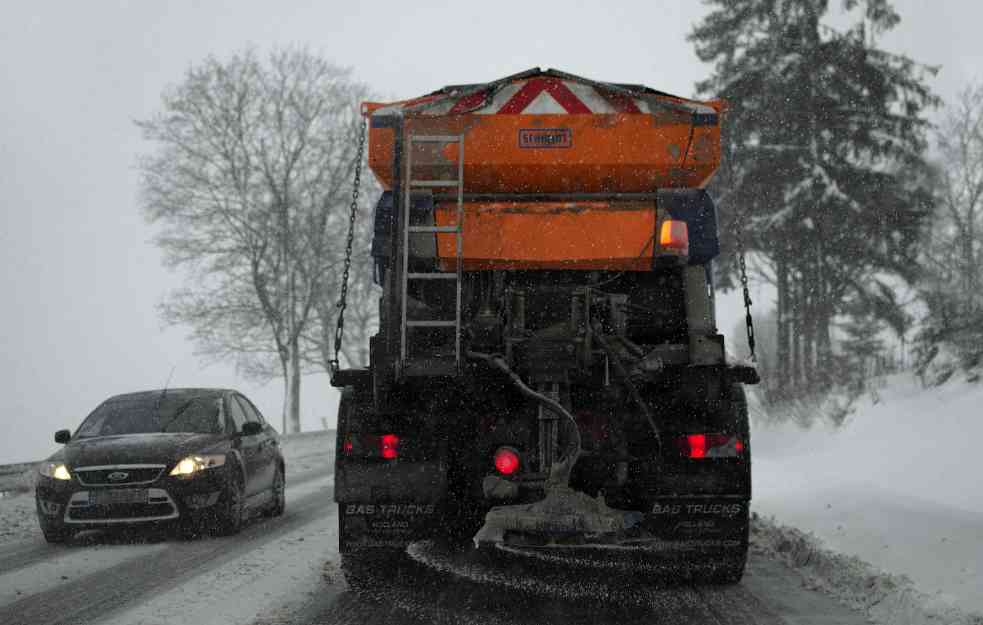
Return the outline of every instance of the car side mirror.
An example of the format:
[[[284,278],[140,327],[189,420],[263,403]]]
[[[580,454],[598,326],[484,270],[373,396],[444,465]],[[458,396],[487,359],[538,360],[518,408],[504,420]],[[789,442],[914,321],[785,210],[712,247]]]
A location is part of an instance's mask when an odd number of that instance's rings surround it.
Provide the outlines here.
[[[54,441],[59,444],[67,444],[71,438],[71,434],[70,430],[64,429],[56,432],[54,436]]]
[[[242,430],[242,434],[246,436],[251,436],[259,434],[263,432],[263,424],[253,421],[244,423]]]

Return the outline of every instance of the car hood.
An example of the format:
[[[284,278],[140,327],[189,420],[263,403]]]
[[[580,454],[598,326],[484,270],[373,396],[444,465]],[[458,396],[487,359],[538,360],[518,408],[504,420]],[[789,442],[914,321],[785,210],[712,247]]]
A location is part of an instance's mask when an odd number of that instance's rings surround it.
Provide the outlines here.
[[[192,453],[208,453],[223,450],[224,436],[214,434],[171,433],[149,433],[78,439],[67,444],[62,451],[61,460],[70,467],[99,466],[126,464],[171,464]]]

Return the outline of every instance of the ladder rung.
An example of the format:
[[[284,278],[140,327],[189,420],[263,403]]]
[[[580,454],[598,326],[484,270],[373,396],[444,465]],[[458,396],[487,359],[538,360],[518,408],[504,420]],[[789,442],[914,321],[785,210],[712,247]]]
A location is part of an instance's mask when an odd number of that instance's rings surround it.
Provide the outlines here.
[[[454,226],[410,226],[407,230],[411,233],[454,233],[458,232],[458,228],[455,224]]]
[[[460,135],[443,135],[445,136],[437,135],[410,135],[410,142],[430,142],[453,143],[459,143],[461,138]]]
[[[457,279],[457,273],[437,272],[433,272],[431,273],[408,273],[406,278],[411,279]]]
[[[459,181],[435,180],[410,180],[408,185],[418,187],[459,187]]]
[[[433,328],[444,327],[457,327],[457,322],[453,320],[420,320],[418,321],[407,321],[406,323],[407,327],[429,327]]]
[[[457,362],[452,355],[448,358],[444,358],[422,357],[407,361],[403,366],[403,371],[406,376],[456,376],[460,370]]]

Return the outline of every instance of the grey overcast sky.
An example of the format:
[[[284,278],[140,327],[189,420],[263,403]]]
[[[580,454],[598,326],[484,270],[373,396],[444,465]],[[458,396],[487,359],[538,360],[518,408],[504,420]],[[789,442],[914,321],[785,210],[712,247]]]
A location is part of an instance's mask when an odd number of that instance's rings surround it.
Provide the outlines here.
[[[554,67],[598,79],[642,83],[687,96],[710,69],[698,62],[685,36],[707,9],[698,1],[548,2],[300,1],[195,1],[143,2],[7,0],[0,7],[0,243],[0,463],[38,459],[55,448],[50,436],[55,429],[75,426],[101,400],[114,393],[162,386],[173,365],[176,369],[171,386],[235,386],[254,398],[273,423],[281,422],[281,383],[260,387],[239,379],[227,364],[201,365],[181,328],[162,329],[154,308],[166,291],[180,284],[181,276],[165,271],[137,205],[136,156],[148,149],[131,120],[150,117],[164,88],[181,80],[186,68],[210,54],[222,57],[253,43],[262,51],[278,45],[303,44],[353,71],[377,92],[402,98],[417,95],[447,84],[488,80],[535,66]],[[975,0],[897,0],[904,21],[881,44],[943,69],[932,86],[948,99],[968,80],[980,77],[983,49],[978,39],[983,5]],[[320,416],[333,416],[336,398],[323,375],[305,378],[302,408],[304,428],[320,427]],[[728,304],[720,325],[727,331],[738,317]]]

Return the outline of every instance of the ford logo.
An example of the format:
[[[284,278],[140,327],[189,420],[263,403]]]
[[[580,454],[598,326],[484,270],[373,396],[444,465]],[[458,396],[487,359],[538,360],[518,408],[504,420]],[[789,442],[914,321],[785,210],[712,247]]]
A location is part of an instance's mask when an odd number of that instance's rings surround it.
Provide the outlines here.
[[[107,478],[111,481],[121,481],[126,479],[129,477],[129,473],[125,472],[118,471],[108,474]]]

